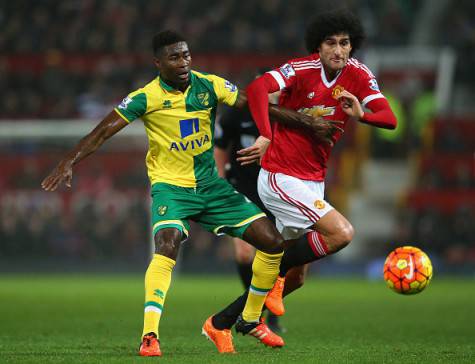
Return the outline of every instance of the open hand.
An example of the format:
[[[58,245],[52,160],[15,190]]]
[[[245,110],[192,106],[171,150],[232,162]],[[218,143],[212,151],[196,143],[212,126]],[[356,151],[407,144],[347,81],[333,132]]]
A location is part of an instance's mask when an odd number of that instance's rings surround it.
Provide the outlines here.
[[[69,161],[62,162],[58,164],[50,174],[45,178],[41,184],[42,188],[47,191],[54,191],[64,182],[67,187],[71,187],[72,175],[72,163]]]
[[[306,109],[302,114],[302,121],[313,133],[316,138],[321,141],[328,145],[333,146],[334,144],[332,138],[333,134],[337,131],[343,133],[344,131],[343,127],[345,122],[337,120],[332,120],[324,119],[318,109]]]
[[[248,165],[253,163],[257,163],[259,164],[267,149],[270,143],[270,140],[262,136],[259,136],[253,145],[249,147],[236,151],[239,156],[236,160],[243,166]]]

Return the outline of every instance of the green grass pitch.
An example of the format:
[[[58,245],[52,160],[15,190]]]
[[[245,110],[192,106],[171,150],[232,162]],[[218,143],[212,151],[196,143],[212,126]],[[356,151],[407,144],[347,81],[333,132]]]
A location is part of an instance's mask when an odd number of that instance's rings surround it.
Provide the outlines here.
[[[0,363],[139,363],[152,362],[175,363],[423,363],[475,363],[475,292],[473,280],[448,280],[435,278],[427,290],[417,296],[400,296],[388,290],[383,282],[368,282],[360,280],[337,280],[310,278],[304,287],[286,300],[287,313],[281,323],[289,330],[284,336],[287,345],[282,349],[269,349],[257,343],[254,338],[233,335],[238,355],[219,355],[212,344],[201,335],[201,325],[208,316],[236,296],[241,289],[237,276],[223,277],[203,277],[175,276],[167,300],[161,325],[162,358],[141,358],[136,356],[142,325],[143,295],[143,276],[64,275],[60,276],[15,276],[3,275],[0,280]]]

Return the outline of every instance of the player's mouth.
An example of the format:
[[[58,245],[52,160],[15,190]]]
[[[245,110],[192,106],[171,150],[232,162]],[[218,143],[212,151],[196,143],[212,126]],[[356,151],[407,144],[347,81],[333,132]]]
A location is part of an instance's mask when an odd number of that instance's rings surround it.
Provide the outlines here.
[[[334,68],[339,68],[339,69],[344,67],[346,63],[346,60],[343,58],[331,58],[330,61]]]
[[[180,80],[180,81],[184,81],[185,82],[189,80],[189,71],[184,71],[186,72],[180,73],[177,75]]]

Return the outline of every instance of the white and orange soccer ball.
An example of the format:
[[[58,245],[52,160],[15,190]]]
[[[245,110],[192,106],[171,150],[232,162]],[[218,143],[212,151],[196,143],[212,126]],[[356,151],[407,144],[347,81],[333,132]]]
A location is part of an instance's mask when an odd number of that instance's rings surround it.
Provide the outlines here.
[[[384,278],[388,287],[397,293],[408,295],[418,293],[424,290],[430,282],[432,278],[433,270],[432,264],[429,258],[423,251],[416,247],[408,246],[404,246],[394,249],[388,256],[384,264]]]

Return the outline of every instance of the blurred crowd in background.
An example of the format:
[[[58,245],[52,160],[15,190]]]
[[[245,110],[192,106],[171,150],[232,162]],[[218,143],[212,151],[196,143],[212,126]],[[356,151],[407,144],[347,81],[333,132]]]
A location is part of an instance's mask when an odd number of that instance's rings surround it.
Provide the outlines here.
[[[184,0],[168,1],[71,0],[63,1],[50,0],[32,1],[26,0],[10,1],[2,0],[0,8],[0,50],[0,88],[5,91],[0,100],[0,118],[61,118],[76,117],[97,118],[132,89],[154,76],[155,72],[151,57],[151,37],[158,31],[168,28],[177,29],[188,35],[193,54],[280,54],[296,56],[305,54],[303,34],[312,14],[345,5],[360,15],[368,36],[366,46],[403,46],[411,43],[426,2],[421,0],[405,1],[401,0],[305,1],[290,2],[282,0],[246,1],[229,0],[193,2]],[[469,65],[475,62],[474,18],[473,3],[467,0],[461,0],[454,6],[447,6],[443,20],[433,31],[429,45],[450,45],[464,54],[457,68],[457,78],[464,82],[475,81]],[[215,72],[220,69],[204,69]]]
[[[197,69],[226,76],[243,88],[257,66],[276,67],[284,60],[305,54],[303,35],[312,14],[344,5],[362,18],[368,38],[359,57],[364,60],[365,49],[370,47],[429,46],[438,47],[449,46],[458,56],[455,70],[456,102],[475,90],[475,3],[467,0],[437,2],[444,5],[443,15],[420,44],[418,28],[426,19],[423,15],[438,7],[428,0],[392,0],[306,1],[264,0],[260,1],[212,0],[197,2],[182,0],[168,1],[72,0],[0,1],[0,90],[0,122],[23,119],[100,119],[127,94],[152,79],[156,73],[152,62],[151,39],[156,32],[168,28],[179,30],[188,37]],[[75,175],[72,191],[50,194],[39,191],[39,183],[60,155],[56,150],[43,149],[31,142],[16,145],[0,144],[3,171],[0,175],[0,259],[28,257],[44,259],[53,257],[63,262],[123,261],[141,264],[147,259],[150,245],[148,183],[141,153],[130,165],[134,173],[116,175],[113,164],[95,165],[87,160],[85,168]],[[413,242],[453,265],[475,264],[475,161],[474,116],[464,114],[456,121],[437,122],[434,79],[411,77],[383,77],[379,80],[399,119],[399,130],[391,135],[376,131],[371,136],[370,155],[381,158],[404,159],[416,155],[413,174],[415,180],[399,210],[397,231],[392,233],[395,241]],[[233,258],[231,244],[218,244],[218,238],[195,228],[184,255],[192,266],[198,257],[225,262]],[[331,167],[335,174],[327,184],[330,191],[339,182],[340,152],[345,146],[338,146]],[[127,159],[127,152],[114,153],[117,160]],[[347,134],[348,146],[355,144]]]

